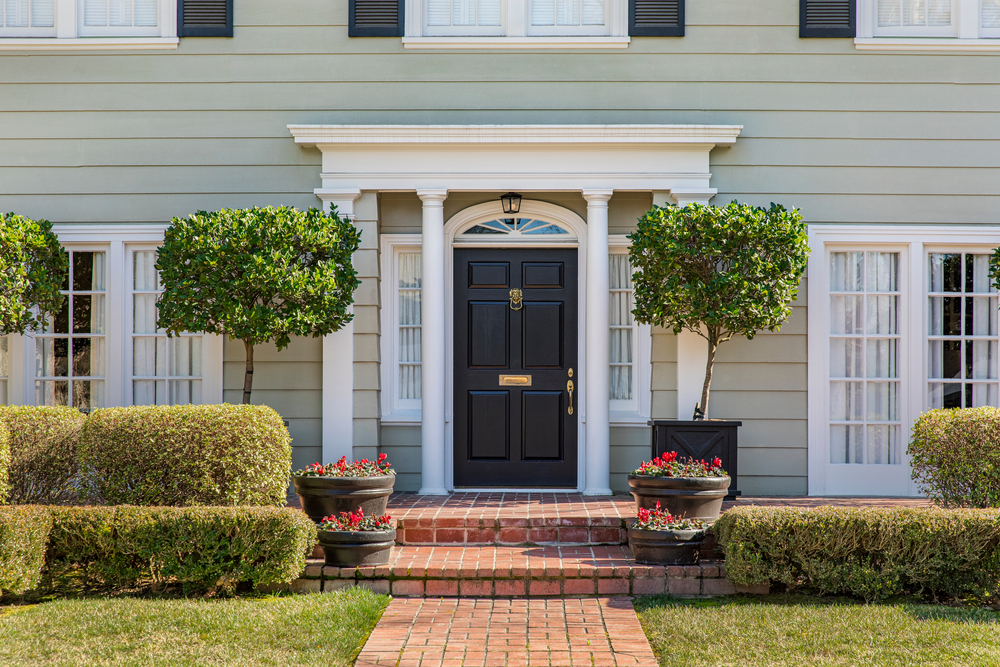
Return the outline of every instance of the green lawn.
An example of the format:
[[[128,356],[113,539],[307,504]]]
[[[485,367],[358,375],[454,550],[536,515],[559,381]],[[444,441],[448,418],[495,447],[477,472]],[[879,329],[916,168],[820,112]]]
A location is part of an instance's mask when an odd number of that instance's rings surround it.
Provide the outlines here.
[[[763,597],[752,596],[707,600],[678,600],[660,596],[636,599],[640,620],[662,667],[694,667],[728,665],[744,667],[769,666],[901,666],[905,665],[1000,666],[1000,614],[988,610],[899,603],[867,605],[843,600],[834,601],[801,596],[774,595]]]
[[[0,607],[0,665],[65,666],[190,666],[350,665],[388,603],[388,597],[375,595],[364,589],[352,588],[337,593],[212,600],[184,599],[87,599],[59,600],[35,605]]]

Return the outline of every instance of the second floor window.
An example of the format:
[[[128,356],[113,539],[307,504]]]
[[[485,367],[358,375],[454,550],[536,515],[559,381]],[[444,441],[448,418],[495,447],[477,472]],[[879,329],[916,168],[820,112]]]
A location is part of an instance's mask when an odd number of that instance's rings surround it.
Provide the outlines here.
[[[178,0],[0,0],[0,37],[9,38],[22,37],[26,38],[163,37],[176,37],[177,31],[173,23],[163,19],[175,13]]]
[[[1000,37],[1000,0],[858,0],[858,11],[862,17],[866,15],[871,27],[862,29],[857,36],[892,37],[960,37],[966,39]],[[976,21],[965,20],[969,16],[976,16]]]
[[[620,0],[424,0],[424,35],[436,36],[611,36],[611,14],[614,8],[625,7]]]

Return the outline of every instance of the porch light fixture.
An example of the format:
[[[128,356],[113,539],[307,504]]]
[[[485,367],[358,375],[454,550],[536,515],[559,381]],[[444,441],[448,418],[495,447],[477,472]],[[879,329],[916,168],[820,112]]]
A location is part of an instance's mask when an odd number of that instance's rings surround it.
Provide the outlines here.
[[[506,214],[518,214],[520,208],[522,196],[519,193],[509,192],[500,197],[502,205],[503,211]]]

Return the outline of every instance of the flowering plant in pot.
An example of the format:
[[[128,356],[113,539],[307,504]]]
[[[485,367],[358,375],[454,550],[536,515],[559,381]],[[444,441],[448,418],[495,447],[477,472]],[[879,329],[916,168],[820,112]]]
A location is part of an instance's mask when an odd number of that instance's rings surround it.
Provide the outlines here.
[[[698,563],[700,550],[707,532],[707,525],[703,520],[678,517],[662,511],[658,501],[652,510],[640,507],[637,511],[637,520],[628,528],[628,541],[634,557],[638,563],[657,565],[692,565]]]
[[[359,506],[356,512],[342,512],[337,516],[331,515],[323,518],[319,525],[318,537],[319,543],[323,550],[326,565],[342,567],[354,567],[387,564],[396,535],[391,516],[384,514],[380,516],[365,516],[363,509]]]
[[[630,490],[636,501],[638,510],[650,510],[663,504],[671,516],[712,521],[718,518],[730,484],[730,479],[717,456],[710,461],[690,459],[681,459],[675,451],[644,462],[628,476]]]
[[[381,453],[376,462],[366,459],[348,462],[345,456],[335,463],[325,465],[315,463],[293,473],[292,480],[303,510],[312,520],[318,523],[326,518],[350,512],[358,506],[370,517],[383,515],[386,510],[388,499],[392,492],[395,479],[395,471],[387,461],[387,454]]]

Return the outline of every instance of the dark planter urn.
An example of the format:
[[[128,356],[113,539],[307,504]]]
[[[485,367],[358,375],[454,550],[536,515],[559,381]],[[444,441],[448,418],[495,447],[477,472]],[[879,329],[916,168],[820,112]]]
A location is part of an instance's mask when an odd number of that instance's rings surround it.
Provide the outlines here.
[[[630,490],[636,501],[636,507],[654,510],[658,501],[661,505],[661,510],[675,516],[712,522],[718,518],[730,484],[730,477],[667,477],[628,475]]]
[[[354,512],[360,506],[365,516],[380,516],[385,514],[388,500],[392,492],[395,479],[395,474],[372,477],[325,477],[293,476],[293,483],[303,510],[314,522],[318,523],[327,516],[338,515],[342,512]]]
[[[336,531],[318,530],[319,543],[323,550],[326,565],[341,567],[355,567],[381,565],[388,563],[396,536],[395,529],[373,531]]]
[[[637,563],[651,565],[698,565],[700,552],[707,530],[646,530],[632,527],[628,529],[628,540],[629,546]]]
[[[738,484],[738,429],[743,423],[739,421],[714,419],[692,420],[653,420],[648,422],[651,427],[652,458],[675,450],[681,459],[689,458],[710,460],[718,456],[731,479],[731,484],[727,498],[731,500],[741,496]]]

